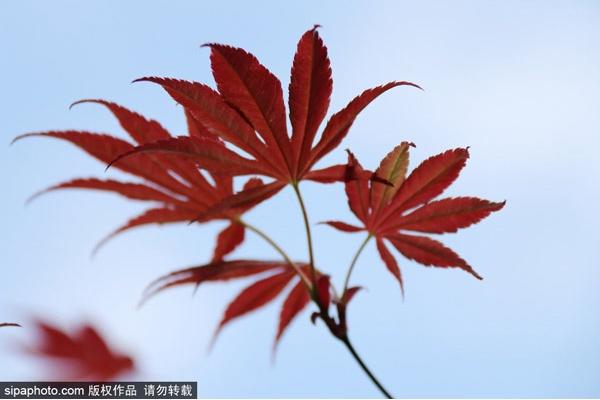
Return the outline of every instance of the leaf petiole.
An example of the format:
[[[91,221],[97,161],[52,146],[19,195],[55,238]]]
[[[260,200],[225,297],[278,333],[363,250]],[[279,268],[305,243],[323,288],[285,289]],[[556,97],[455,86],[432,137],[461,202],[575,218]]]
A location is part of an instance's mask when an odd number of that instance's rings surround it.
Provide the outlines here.
[[[305,284],[310,293],[312,291],[312,285],[310,281],[303,272],[297,265],[281,247],[269,236],[265,232],[241,219],[238,219],[237,222],[242,225],[246,228],[255,233],[263,239],[275,249],[294,270]]]
[[[367,237],[365,239],[361,244],[358,249],[352,260],[347,273],[346,276],[342,293],[342,299],[346,293],[348,289],[350,278],[354,268],[360,255],[370,240],[373,236],[370,232]]]
[[[290,184],[293,188],[299,203],[302,212],[305,228],[308,248],[311,277],[310,277],[313,283],[316,282],[316,274],[314,262],[314,258],[312,238],[311,230],[306,207],[302,196],[300,191],[298,182],[294,182]]]

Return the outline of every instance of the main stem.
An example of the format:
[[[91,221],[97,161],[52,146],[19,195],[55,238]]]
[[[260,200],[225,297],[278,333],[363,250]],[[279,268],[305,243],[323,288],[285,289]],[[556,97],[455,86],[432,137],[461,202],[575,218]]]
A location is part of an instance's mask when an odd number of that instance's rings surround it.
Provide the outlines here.
[[[370,370],[358,354],[351,343],[345,331],[341,334],[332,329],[335,322],[327,315],[322,315],[323,320],[328,319],[329,323],[325,321],[333,336],[343,342],[350,352],[353,357],[370,379],[386,398],[392,399],[393,397],[384,387]],[[316,284],[316,275],[314,261],[313,247],[311,230],[306,207],[297,182],[292,182],[292,186],[296,195],[302,212],[307,239],[312,281]],[[345,282],[342,298],[347,289],[351,273],[357,261],[360,254],[372,236],[370,233],[359,248],[351,263]],[[318,296],[318,292],[315,289],[313,300],[322,312],[327,309],[322,304]]]
[[[313,286],[309,280],[288,255],[279,245],[264,232],[260,229],[238,218],[238,223],[257,234],[275,249],[284,259],[298,274],[310,292],[312,290]],[[381,392],[385,396],[391,400],[392,396],[383,386],[369,369],[353,347],[346,333],[340,336],[333,331],[331,332],[334,336],[344,343],[353,357],[371,380]],[[362,245],[352,263],[355,264],[358,256],[367,243],[371,236],[369,235]],[[322,307],[317,297],[315,301],[320,310]],[[312,254],[312,242],[309,246]],[[308,220],[304,211],[305,221],[309,221]],[[309,225],[306,225],[308,232],[309,230]],[[306,235],[310,238],[310,232]],[[299,200],[301,197],[298,190]],[[306,209],[302,206],[303,210]]]
[[[365,363],[358,354],[347,336],[340,339],[345,345],[348,349],[353,357],[357,362],[370,379],[386,398],[393,399],[393,397],[390,392],[389,393],[370,370]]]

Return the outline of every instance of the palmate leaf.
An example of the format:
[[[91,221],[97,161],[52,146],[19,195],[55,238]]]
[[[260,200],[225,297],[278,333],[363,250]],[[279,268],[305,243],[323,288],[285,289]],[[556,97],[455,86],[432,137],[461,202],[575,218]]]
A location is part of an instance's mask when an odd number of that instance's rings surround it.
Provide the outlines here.
[[[64,189],[75,189],[94,190],[115,193],[130,199],[152,202],[154,206],[124,224],[105,237],[94,249],[94,253],[109,240],[119,234],[136,227],[153,224],[162,224],[191,221],[233,194],[233,179],[227,173],[234,169],[250,168],[250,172],[261,172],[252,170],[253,161],[247,160],[228,149],[220,138],[207,131],[190,113],[186,112],[189,136],[181,137],[179,142],[217,158],[212,164],[219,165],[218,157],[228,157],[236,165],[212,170],[212,183],[201,173],[195,161],[162,153],[147,154],[120,160],[116,168],[143,179],[143,182],[125,182],[109,179],[79,178],[57,184],[35,194],[30,200],[42,194]],[[79,131],[51,131],[18,136],[15,141],[34,136],[51,137],[68,141],[106,164],[132,151],[143,151],[126,141],[110,135]],[[117,119],[122,127],[141,148],[175,140],[168,131],[156,121],[148,119],[115,103],[97,99],[79,101],[73,104],[94,103],[106,107]],[[243,227],[238,226],[234,237],[223,234],[223,238],[215,248],[214,261],[222,258],[234,250],[243,241]],[[203,220],[207,221],[214,219],[235,220],[256,203],[247,203],[230,207]],[[243,189],[251,189],[263,186],[262,180],[250,177]]]
[[[27,347],[26,352],[36,358],[52,364],[49,373],[54,380],[67,380],[80,381],[84,380],[109,381],[135,370],[133,358],[112,349],[94,327],[89,324],[82,325],[79,329],[72,333],[66,332],[42,320],[36,320],[35,325],[38,337],[37,341]]]
[[[156,83],[164,88],[205,131],[232,145],[231,152],[217,155],[210,144],[196,143],[188,137],[142,145],[122,156],[116,164],[143,154],[166,152],[184,157],[211,171],[222,171],[234,176],[256,174],[274,179],[273,186],[281,188],[305,179],[323,183],[330,183],[348,180],[341,165],[313,170],[314,165],[342,142],[359,113],[380,95],[393,88],[401,86],[420,87],[410,82],[391,82],[365,91],[354,99],[343,109],[330,118],[316,144],[317,132],[327,113],[332,89],[331,67],[326,48],[315,26],[301,36],[292,66],[288,102],[292,134],[288,135],[286,124],[286,112],[281,83],[255,56],[242,49],[215,43],[204,45],[211,50],[210,61],[218,92],[201,83],[184,81],[170,78],[147,77],[136,80]],[[370,179],[374,175],[365,171],[357,179]],[[235,149],[244,153],[235,157]],[[233,207],[238,201],[234,199],[229,202]],[[271,197],[266,195],[261,201]]]
[[[237,318],[256,310],[270,303],[280,296],[288,286],[292,285],[292,289],[286,295],[280,312],[279,321],[274,343],[274,349],[285,331],[290,325],[293,319],[308,305],[310,298],[308,288],[299,278],[296,272],[286,262],[250,260],[233,260],[229,261],[214,261],[208,264],[175,271],[159,278],[150,284],[144,293],[141,304],[145,303],[148,299],[167,289],[187,285],[193,285],[196,289],[202,284],[209,282],[220,282],[256,276],[260,277],[244,289],[235,297],[225,310],[223,317],[215,332],[213,343],[222,328]],[[303,263],[296,263],[303,272],[308,272],[308,265]],[[317,276],[321,276],[317,270]]]
[[[506,202],[493,202],[473,197],[462,197],[433,200],[438,196],[457,178],[469,155],[467,149],[453,149],[429,158],[420,164],[410,175],[406,177],[410,147],[415,145],[405,142],[393,149],[382,161],[376,172],[378,176],[390,182],[393,186],[384,185],[376,181],[346,181],[346,192],[350,209],[361,222],[362,227],[352,225],[339,221],[327,221],[326,224],[341,231],[350,233],[365,230],[375,237],[377,249],[384,264],[400,284],[403,292],[404,285],[400,269],[396,260],[386,245],[386,241],[407,258],[426,266],[445,268],[459,268],[479,279],[483,279],[464,259],[438,241],[427,237],[407,234],[403,231],[411,231],[429,233],[442,233],[455,232],[478,222],[492,213],[503,208]],[[363,168],[353,154],[349,152],[347,168],[349,174],[360,173]]]

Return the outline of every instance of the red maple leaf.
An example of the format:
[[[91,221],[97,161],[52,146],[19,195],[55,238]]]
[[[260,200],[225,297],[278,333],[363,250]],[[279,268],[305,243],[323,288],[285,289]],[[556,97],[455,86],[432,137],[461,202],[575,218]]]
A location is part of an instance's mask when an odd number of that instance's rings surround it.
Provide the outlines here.
[[[406,178],[411,143],[404,142],[395,148],[384,158],[376,171],[377,175],[390,182],[391,186],[380,183],[354,180],[346,182],[345,188],[350,208],[363,225],[356,226],[339,221],[325,221],[328,225],[345,232],[367,231],[370,237],[375,237],[378,251],[387,268],[399,282],[403,291],[403,282],[400,269],[395,259],[385,244],[386,240],[407,258],[424,265],[445,268],[453,267],[463,269],[477,278],[482,279],[464,259],[438,241],[425,236],[408,234],[404,231],[439,234],[454,232],[478,222],[493,212],[502,209],[506,202],[492,202],[474,197],[458,197],[435,200],[458,176],[469,156],[468,149],[459,148],[442,153],[425,160]],[[363,168],[353,154],[348,152],[348,173],[360,172]]]
[[[326,48],[315,27],[301,36],[292,65],[288,104],[292,133],[290,138],[287,129],[285,105],[280,81],[251,54],[242,49],[219,44],[206,44],[211,50],[211,67],[218,91],[200,83],[167,78],[148,77],[135,80],[158,83],[179,103],[185,108],[208,134],[225,141],[243,151],[243,155],[196,137],[171,138],[139,146],[123,154],[113,162],[117,165],[134,154],[147,153],[162,153],[177,154],[193,160],[197,165],[210,171],[226,173],[233,176],[246,175],[261,175],[274,179],[270,184],[238,193],[212,209],[200,214],[199,220],[228,209],[251,202],[255,203],[271,197],[288,184],[296,185],[304,179],[327,183],[343,180],[345,167],[337,165],[314,171],[313,166],[341,143],[358,115],[371,101],[390,89],[399,86],[418,86],[409,82],[391,82],[365,91],[354,99],[344,108],[331,116],[316,144],[317,132],[328,110],[332,88],[331,67]],[[370,178],[371,174],[366,173],[355,178]]]
[[[134,361],[128,356],[117,352],[110,348],[106,342],[93,326],[86,324],[73,333],[66,332],[46,322],[38,320],[36,326],[38,337],[36,342],[27,348],[28,353],[50,364],[49,372],[55,380],[71,380],[80,381],[84,380],[105,381],[110,381],[134,370]]]
[[[125,161],[116,166],[122,171],[143,179],[143,182],[124,182],[110,179],[80,178],[57,184],[34,195],[30,200],[42,194],[61,189],[77,189],[98,190],[112,192],[131,199],[151,202],[158,204],[130,220],[107,236],[96,246],[96,250],[114,236],[130,229],[149,224],[165,224],[193,220],[199,215],[233,194],[233,181],[231,176],[218,173],[211,173],[212,182],[200,172],[194,163],[164,154],[142,155]],[[108,163],[121,154],[135,148],[133,144],[110,135],[82,131],[51,131],[21,135],[14,141],[33,136],[52,137],[68,141],[104,163]],[[171,138],[171,134],[156,121],[147,119],[140,115],[117,104],[101,100],[84,100],[76,103],[96,103],[104,106],[113,113],[122,127],[138,145]],[[213,258],[219,260],[232,251],[244,240],[245,228],[236,221],[242,213],[253,206],[252,202],[248,202],[235,208],[212,214],[210,219],[224,219],[232,222],[219,234]],[[207,133],[190,115],[186,113],[188,124],[188,138],[208,143],[216,149],[226,151],[225,144],[218,138]],[[260,179],[252,178],[245,183],[244,189],[259,189],[265,187]]]

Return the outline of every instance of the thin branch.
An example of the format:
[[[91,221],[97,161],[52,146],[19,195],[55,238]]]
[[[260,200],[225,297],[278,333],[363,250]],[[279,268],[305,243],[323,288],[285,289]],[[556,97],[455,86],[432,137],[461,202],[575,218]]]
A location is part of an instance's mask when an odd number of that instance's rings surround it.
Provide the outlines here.
[[[264,232],[258,228],[240,219],[239,223],[255,233],[271,245],[298,274],[306,286],[309,292],[313,293],[313,300],[319,309],[323,312],[323,308],[314,285],[316,282],[316,270],[314,264],[312,237],[307,213],[305,205],[297,183],[292,185],[297,196],[302,212],[305,225],[308,247],[310,261],[311,279],[307,278],[301,270],[291,259],[285,251],[270,237]],[[394,398],[383,386],[366,365],[354,348],[345,332],[341,334],[335,329],[338,327],[334,320],[324,314],[322,316],[333,336],[337,338],[344,343],[356,361],[369,378],[387,399]],[[345,294],[352,271],[361,253],[372,236],[370,233],[360,246],[351,263],[346,278],[344,289],[342,296]]]
[[[359,257],[362,252],[372,237],[374,237],[370,233],[361,244],[352,260],[347,273],[346,276],[342,293],[342,299],[346,293],[347,290],[349,285],[351,275]]]
[[[248,229],[252,231],[262,238],[274,248],[295,271],[300,277],[307,287],[310,292],[312,290],[312,286],[309,280],[302,271],[297,265],[279,245],[270,237],[263,231],[256,227],[240,219],[237,221],[242,225]]]
[[[358,354],[347,336],[340,339],[346,346],[354,358],[360,366],[370,379],[387,399],[394,399],[390,392],[385,389],[385,388],[379,381],[366,365],[365,363]]]

